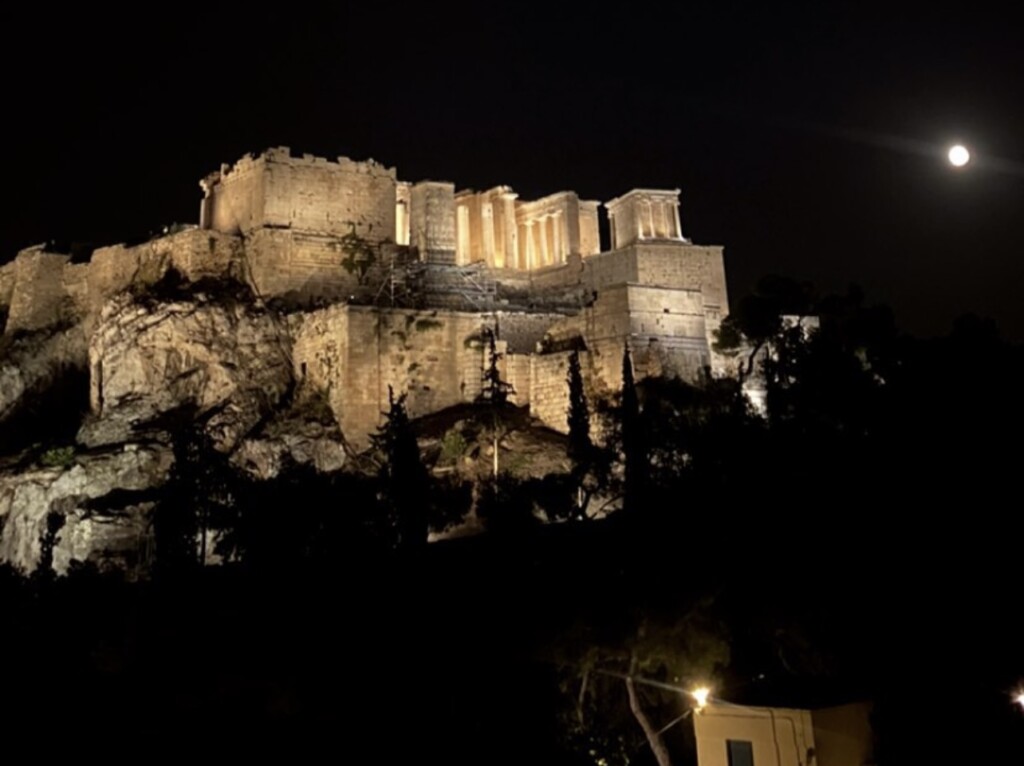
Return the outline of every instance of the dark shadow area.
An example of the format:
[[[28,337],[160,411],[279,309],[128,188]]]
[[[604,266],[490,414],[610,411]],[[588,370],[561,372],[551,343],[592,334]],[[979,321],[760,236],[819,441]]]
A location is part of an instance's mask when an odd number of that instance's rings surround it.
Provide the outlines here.
[[[13,730],[44,734],[57,729],[72,742],[116,727],[120,742],[187,742],[238,755],[281,744],[294,756],[336,747],[385,762],[436,760],[449,763],[655,763],[633,703],[658,729],[686,711],[686,696],[668,689],[708,679],[721,699],[740,704],[809,708],[873,699],[877,763],[1015,761],[1024,745],[1024,718],[1008,696],[1024,677],[1017,622],[1019,541],[1007,499],[1016,496],[1016,438],[1024,424],[1016,383],[1024,370],[1021,347],[1003,341],[990,322],[967,316],[942,340],[919,341],[897,334],[886,317],[853,293],[810,305],[821,329],[809,335],[770,321],[764,325],[767,416],[754,415],[735,381],[633,381],[630,356],[623,358],[624,391],[611,402],[590,406],[577,381],[568,440],[571,470],[533,477],[507,474],[476,483],[429,471],[415,438],[428,434],[436,462],[447,452],[459,460],[470,442],[450,437],[476,417],[482,445],[524,413],[503,409],[501,380],[493,379],[490,400],[416,424],[396,394],[358,472],[325,475],[291,464],[269,482],[247,479],[214,450],[188,413],[174,421],[175,466],[155,513],[157,565],[151,582],[129,583],[75,563],[68,577],[0,575],[0,656],[7,657],[0,716]],[[473,506],[486,533],[427,545],[427,530],[465,516]],[[676,763],[692,762],[692,730],[679,723],[657,735]],[[595,487],[623,508],[600,521],[585,509],[581,497]],[[958,722],[937,736],[936,709],[953,706]],[[606,437],[599,445],[585,438],[587,418],[601,419]],[[623,679],[637,676],[669,686],[630,690]],[[54,525],[47,546],[68,532]]]
[[[30,392],[21,398],[15,411],[5,419],[0,429],[0,455],[11,455],[30,448],[41,454],[73,444],[78,430],[89,408],[89,380],[87,371],[76,366],[64,365],[52,372],[49,384],[44,388]]]

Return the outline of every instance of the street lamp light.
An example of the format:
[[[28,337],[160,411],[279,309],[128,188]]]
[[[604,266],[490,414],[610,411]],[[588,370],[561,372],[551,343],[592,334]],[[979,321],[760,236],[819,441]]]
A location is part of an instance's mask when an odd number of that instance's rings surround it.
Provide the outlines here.
[[[1014,697],[1014,702],[1020,706],[1024,710],[1024,689],[1016,693]]]
[[[696,688],[689,692],[690,696],[695,700],[696,704],[697,710],[703,709],[707,705],[711,691],[707,686],[702,686]]]

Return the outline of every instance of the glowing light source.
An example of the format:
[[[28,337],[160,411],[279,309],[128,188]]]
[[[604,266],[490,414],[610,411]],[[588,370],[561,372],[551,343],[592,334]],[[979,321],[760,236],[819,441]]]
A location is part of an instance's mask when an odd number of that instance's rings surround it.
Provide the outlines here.
[[[1024,689],[1015,694],[1014,698],[1014,702],[1024,708]]]
[[[948,158],[950,163],[955,167],[964,167],[971,159],[970,153],[965,146],[958,144],[951,147],[948,152]]]
[[[692,690],[689,694],[692,696],[696,703],[698,709],[704,708],[707,704],[710,696],[711,691],[707,686],[702,686]]]

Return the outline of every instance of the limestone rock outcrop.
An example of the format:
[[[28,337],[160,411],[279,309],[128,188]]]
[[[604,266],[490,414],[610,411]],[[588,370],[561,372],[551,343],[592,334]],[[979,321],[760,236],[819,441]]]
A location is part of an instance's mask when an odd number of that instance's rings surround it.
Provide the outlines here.
[[[166,482],[174,459],[170,448],[160,445],[127,444],[114,450],[76,456],[69,467],[44,467],[0,475],[0,562],[7,563],[26,573],[33,572],[40,562],[41,540],[47,529],[47,517],[54,512],[63,520],[53,552],[53,568],[59,574],[65,573],[73,560],[121,570],[132,576],[145,574],[150,550],[152,515],[155,504],[154,490]]]
[[[320,406],[307,402],[282,414],[268,423],[257,433],[243,440],[232,454],[231,460],[234,465],[257,479],[266,480],[275,478],[291,464],[312,466],[319,472],[325,473],[342,470],[347,460],[346,447],[342,435],[325,403]]]
[[[218,300],[200,294],[183,301],[137,301],[126,295],[114,299],[105,306],[89,345],[92,418],[79,432],[79,441],[90,446],[130,441],[135,435],[181,411],[204,421],[207,434],[216,448],[226,453],[273,411],[290,390],[293,384],[289,336],[277,316],[244,301]]]

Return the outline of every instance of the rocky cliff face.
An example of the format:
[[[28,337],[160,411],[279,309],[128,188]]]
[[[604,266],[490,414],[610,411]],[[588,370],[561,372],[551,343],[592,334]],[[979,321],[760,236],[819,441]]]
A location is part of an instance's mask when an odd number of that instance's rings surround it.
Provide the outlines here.
[[[40,562],[41,544],[50,514],[58,514],[62,521],[54,551],[53,568],[59,574],[66,572],[72,560],[95,563],[101,568],[114,567],[138,576],[149,564],[152,517],[156,499],[152,491],[167,480],[173,460],[171,449],[161,445],[125,445],[118,449],[78,456],[67,466],[43,467],[0,474],[0,559],[26,573],[33,571]]]
[[[275,410],[293,386],[289,334],[276,315],[239,301],[216,301],[201,295],[187,301],[138,302],[125,295],[108,303],[89,345],[92,417],[79,433],[79,441],[89,447],[128,441],[137,430],[143,430],[175,412],[188,411],[191,417],[205,421],[207,434],[218,451],[231,452],[245,435]]]
[[[226,486],[240,477],[225,468],[228,464],[257,482],[281,478],[295,464],[324,473],[345,469],[350,451],[331,406],[346,399],[362,401],[370,429],[380,412],[373,398],[364,398],[365,379],[318,379],[318,366],[304,361],[330,359],[339,367],[343,358],[328,357],[337,344],[329,325],[303,334],[303,319],[270,310],[240,286],[168,283],[149,287],[140,294],[123,293],[107,301],[90,331],[81,323],[69,329],[43,330],[0,337],[0,560],[28,573],[41,563],[41,538],[58,525],[52,565],[59,574],[78,560],[143,576],[152,562],[154,516],[161,497],[178,497],[190,471],[202,479],[204,470],[215,463]],[[440,410],[418,422],[426,464],[463,487],[478,484],[493,471],[493,442],[473,403],[448,406],[437,400],[426,411]],[[524,408],[506,426],[499,445],[501,470],[525,480],[567,471],[563,438],[536,426]],[[68,398],[80,402],[62,431],[37,432],[41,411],[61,400],[69,370],[74,370]],[[192,462],[185,448],[182,466],[174,466],[176,449],[192,444],[213,447]],[[415,316],[405,311],[394,320],[410,332],[434,333],[434,322],[418,332]],[[424,365],[465,344],[425,346]],[[403,356],[395,362],[405,374],[421,365]],[[459,374],[477,381],[475,356]],[[202,498],[209,488],[200,481],[189,488]],[[356,460],[363,471],[375,472],[373,460]],[[437,367],[429,381],[452,370]]]
[[[344,466],[345,454],[338,426],[315,407],[292,403],[293,380],[290,337],[281,317],[238,295],[196,293],[163,300],[122,295],[107,302],[87,343],[83,327],[5,337],[0,352],[0,433],[31,430],[34,420],[29,404],[59,386],[68,370],[88,371],[90,411],[73,444],[45,442],[33,448],[34,434],[24,433],[17,453],[1,459],[8,467],[0,471],[0,560],[28,573],[40,563],[40,542],[52,514],[60,518],[52,567],[62,574],[74,560],[116,567],[136,576],[147,571],[152,548],[152,519],[161,488],[168,480],[174,463],[173,445],[176,429],[201,427],[215,449],[231,455],[232,463],[259,479],[273,478],[290,462],[311,464],[323,472]],[[63,453],[55,462],[52,452]]]

